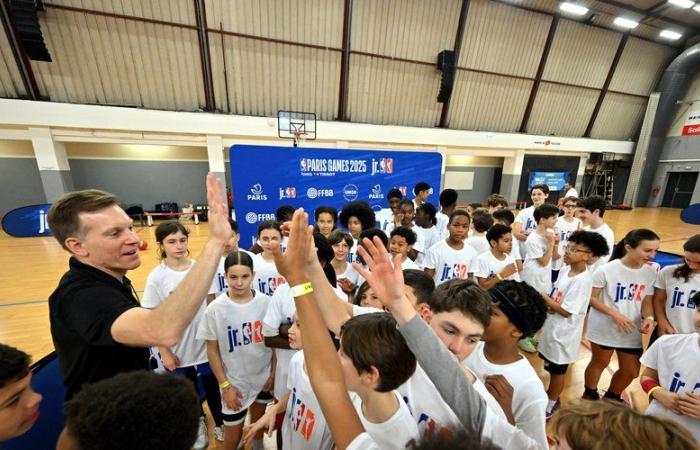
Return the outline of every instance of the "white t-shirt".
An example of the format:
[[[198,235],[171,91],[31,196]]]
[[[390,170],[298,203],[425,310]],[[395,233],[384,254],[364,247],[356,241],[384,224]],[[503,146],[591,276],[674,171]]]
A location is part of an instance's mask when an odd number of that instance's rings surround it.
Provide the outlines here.
[[[600,227],[594,229],[590,227],[585,226],[582,228],[588,231],[596,232],[603,236],[608,244],[609,250],[608,255],[601,256],[594,263],[589,265],[589,270],[595,273],[595,271],[609,261],[615,244],[615,239],[613,230],[604,222]]]
[[[698,333],[667,335],[661,337],[650,346],[642,356],[640,361],[645,366],[657,371],[660,386],[669,391],[681,395],[691,393],[700,394],[700,346]],[[658,416],[670,419],[685,427],[694,437],[700,443],[700,420],[682,415],[678,415],[668,410],[656,400],[652,400],[645,414]]]
[[[552,262],[552,270],[559,270],[563,265],[563,256],[565,253],[569,238],[572,233],[580,228],[581,222],[578,218],[573,218],[572,222],[566,221],[562,215],[557,220],[555,227],[555,231],[559,233],[560,240],[558,248],[558,252],[562,257]]]
[[[350,397],[357,413],[363,426],[367,432],[372,438],[382,449],[391,450],[402,450],[406,448],[406,444],[413,439],[418,440],[419,436],[418,429],[416,422],[411,413],[398,392],[393,391],[399,406],[395,413],[387,420],[381,423],[372,423],[365,417],[362,408],[362,401],[358,394],[350,393]]]
[[[425,263],[425,268],[431,269],[435,270],[434,279],[436,286],[444,282],[455,278],[464,279],[468,278],[468,274],[473,272],[477,255],[475,250],[470,246],[465,244],[461,250],[454,249],[448,245],[446,240],[441,240],[427,251]]]
[[[514,239],[510,255],[514,260],[521,260],[522,262],[522,259],[520,251],[520,247],[516,240]]]
[[[441,211],[436,213],[436,220],[437,222],[436,226],[439,233],[440,239],[446,239],[449,235],[448,226],[449,220],[449,216],[445,214]]]
[[[227,379],[242,394],[240,411],[249,407],[253,402],[270,376],[272,352],[264,343],[262,322],[271,298],[259,292],[255,292],[254,298],[246,304],[237,304],[224,293],[208,305],[197,332],[197,339],[218,342],[219,351]]]
[[[412,260],[410,258],[406,257],[402,262],[401,266],[402,270],[410,269],[421,270],[419,266]]]
[[[510,264],[515,264],[515,260],[509,254],[502,260],[497,259],[490,250],[488,252],[480,254],[475,260],[474,271],[474,276],[476,277],[488,279],[492,278],[503,271],[506,266]],[[516,281],[522,281],[519,274],[517,271],[505,279]]]
[[[528,206],[530,207],[522,209],[514,219],[514,223],[518,223],[522,224],[521,232],[526,233],[532,232],[536,228],[537,224],[534,219],[534,213],[535,205]],[[516,242],[519,246],[520,253],[523,259],[527,257],[525,245],[525,241],[521,241],[514,238],[514,245]]]
[[[592,308],[589,314],[587,337],[590,341],[600,345],[624,348],[642,348],[642,337],[639,329],[641,322],[641,305],[645,296],[653,294],[653,286],[657,275],[650,266],[644,265],[638,269],[632,269],[625,266],[619,258],[605,264],[593,274],[593,288],[602,288],[599,298],[606,306],[615,309],[628,318],[635,324],[634,330],[628,334],[619,332],[611,317]]]
[[[355,437],[346,448],[346,450],[383,450],[378,445],[367,432],[363,432]]]
[[[471,246],[477,253],[478,256],[486,252],[490,252],[491,248],[485,236],[474,236],[468,237],[465,241],[465,243]]]
[[[691,272],[688,282],[681,278],[674,278],[673,273],[681,264],[664,267],[660,272],[657,277],[654,287],[660,289],[665,290],[667,297],[665,307],[666,314],[669,321],[677,333],[693,333],[695,330],[693,321],[697,306],[691,299],[700,289],[700,274]]]
[[[550,294],[552,287],[551,278],[552,276],[551,271],[552,263],[551,258],[547,265],[542,266],[536,258],[540,258],[546,253],[549,244],[546,238],[533,231],[528,237],[526,241],[526,257],[523,264],[523,269],[520,275],[521,280],[527,283],[543,294]]]
[[[557,313],[549,313],[541,330],[540,340],[538,351],[551,362],[558,364],[569,364],[577,361],[583,330],[585,317],[589,303],[592,287],[592,274],[587,270],[572,277],[568,276],[571,268],[568,264],[562,268],[549,296],[571,315],[567,318]]]
[[[384,230],[388,223],[392,223],[394,219],[393,211],[389,208],[383,208],[375,214],[375,218],[377,223],[377,229]]]
[[[427,251],[427,247],[425,245],[425,234],[423,229],[414,224],[410,229],[415,233],[417,238],[415,244],[411,247],[419,253],[424,253]],[[386,234],[390,241],[390,235],[394,228],[395,228],[393,222],[387,226]]]
[[[284,449],[293,450],[331,450],[334,446],[334,441],[311,385],[308,375],[303,369],[304,361],[303,351],[299,351],[292,358],[289,365],[289,376],[285,384],[286,391],[291,392],[286,408],[284,421],[282,427],[282,440]]]
[[[170,268],[163,262],[150,273],[147,279],[141,306],[151,309],[158,307],[176,288],[189,272],[192,266],[185,271],[176,271]],[[184,331],[178,343],[170,348],[172,352],[180,361],[179,367],[187,367],[207,362],[206,343],[196,339],[197,328],[204,315],[207,304],[206,299],[202,299],[200,307]],[[216,294],[217,287],[214,280],[209,290],[209,294]],[[157,353],[157,346],[151,350]]]
[[[217,288],[216,297],[223,293],[227,291],[229,287],[226,281],[225,264],[226,256],[225,254],[220,260],[214,279]],[[247,253],[252,259],[254,256],[254,254],[246,250],[240,249],[238,250],[242,253]]]
[[[502,374],[513,387],[512,410],[516,425],[527,435],[539,443],[542,449],[548,448],[545,429],[545,415],[548,398],[542,383],[534,369],[525,356],[516,362],[504,365],[497,365],[488,361],[484,354],[484,342],[480,342],[470,356],[464,362],[483,383],[485,375]]]
[[[353,239],[353,244],[351,248],[350,248],[346,257],[349,264],[351,264],[354,262],[358,262],[359,264],[357,251],[359,240],[354,238]]]
[[[274,337],[279,335],[279,327],[283,325],[291,325],[296,308],[291,292],[290,286],[286,283],[278,288],[272,296],[271,300],[263,320],[263,335],[266,337]],[[287,392],[287,379],[290,361],[299,350],[289,349],[273,348],[277,359],[275,370],[275,380],[273,394],[276,399],[283,399]]]
[[[443,400],[439,392],[423,369],[417,364],[414,374],[403,384],[396,389],[398,391],[407,405],[417,425],[421,436],[428,431],[439,431],[445,428],[453,428],[460,425],[460,421],[452,410]]]
[[[269,296],[273,295],[274,291],[281,285],[286,283],[285,279],[278,271],[273,261],[269,262],[264,259],[261,254],[256,254],[253,258],[255,276],[253,280],[252,287],[255,290]]]
[[[340,274],[336,273],[336,279],[340,280],[341,279],[347,279],[351,282],[357,286],[359,278],[359,274],[352,266],[348,261],[344,272]]]

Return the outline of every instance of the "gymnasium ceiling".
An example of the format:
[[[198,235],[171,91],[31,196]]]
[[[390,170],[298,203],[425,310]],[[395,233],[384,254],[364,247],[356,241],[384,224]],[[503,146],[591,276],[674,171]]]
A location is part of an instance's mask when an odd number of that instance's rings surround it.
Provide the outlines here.
[[[61,102],[112,105],[183,111],[209,111],[258,116],[274,116],[279,108],[315,112],[321,120],[348,120],[354,122],[429,127],[627,140],[636,139],[649,95],[666,66],[680,52],[685,40],[700,33],[700,12],[668,5],[665,0],[581,0],[591,11],[579,20],[558,13],[558,2],[551,0],[203,0],[211,71],[202,59],[195,0],[50,0],[39,13],[40,24],[53,62],[30,61],[40,99]],[[0,97],[30,98],[5,34],[0,31]],[[436,101],[441,75],[434,64],[440,50],[460,48],[453,92],[448,108]],[[619,15],[641,22],[627,37],[612,22]],[[669,28],[684,35],[673,43],[658,38],[659,31]],[[349,45],[344,44],[344,24],[349,24]],[[212,73],[208,90],[205,73]],[[460,40],[460,17],[465,17]],[[466,17],[459,14],[466,3]]]

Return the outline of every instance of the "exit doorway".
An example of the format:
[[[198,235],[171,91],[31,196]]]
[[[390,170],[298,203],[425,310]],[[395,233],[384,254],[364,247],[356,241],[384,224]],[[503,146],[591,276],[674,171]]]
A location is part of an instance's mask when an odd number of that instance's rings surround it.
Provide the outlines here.
[[[684,208],[689,207],[698,177],[698,172],[669,172],[668,175],[669,176],[661,206],[672,208]]]

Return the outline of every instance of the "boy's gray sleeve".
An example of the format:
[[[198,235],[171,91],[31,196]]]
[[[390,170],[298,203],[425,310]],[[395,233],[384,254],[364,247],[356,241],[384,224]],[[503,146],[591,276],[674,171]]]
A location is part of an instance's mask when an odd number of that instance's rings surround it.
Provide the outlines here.
[[[423,320],[417,315],[411,320],[398,328],[406,340],[408,346],[415,355],[418,362],[436,387],[444,401],[448,404],[464,426],[482,433],[486,412],[486,405],[484,400],[472,385],[460,364],[441,342],[437,336]]]

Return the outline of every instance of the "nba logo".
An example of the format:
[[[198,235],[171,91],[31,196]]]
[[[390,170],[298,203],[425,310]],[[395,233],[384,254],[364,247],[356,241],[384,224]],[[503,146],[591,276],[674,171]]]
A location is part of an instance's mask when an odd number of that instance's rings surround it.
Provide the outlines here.
[[[393,159],[391,158],[383,158],[381,164],[382,168],[382,172],[388,174],[393,173]]]
[[[286,189],[288,198],[296,198],[296,188],[294,187],[290,187]]]
[[[300,162],[300,167],[302,172],[306,172],[307,170],[307,164],[305,159],[301,159]]]

